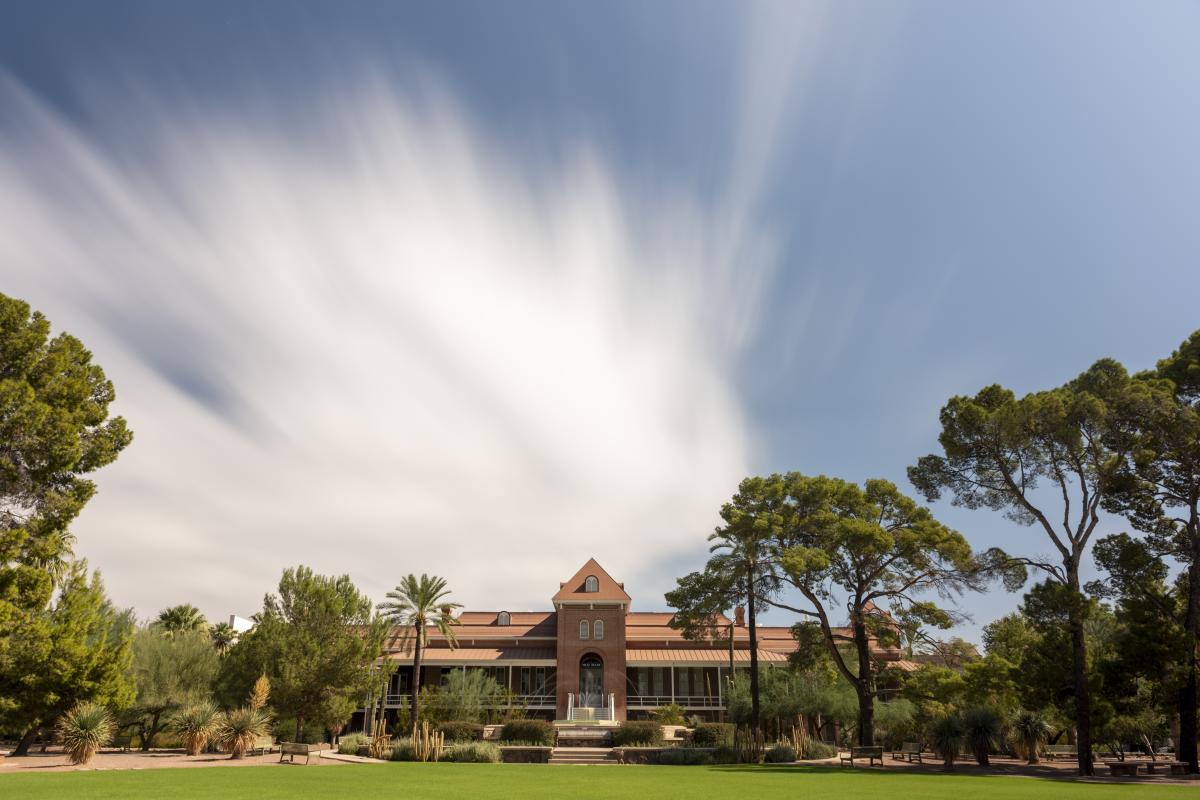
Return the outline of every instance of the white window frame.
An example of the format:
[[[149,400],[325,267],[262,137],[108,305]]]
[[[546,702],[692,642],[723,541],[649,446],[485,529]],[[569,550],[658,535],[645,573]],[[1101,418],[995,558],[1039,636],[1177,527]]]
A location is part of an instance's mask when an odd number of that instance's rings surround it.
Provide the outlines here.
[[[584,593],[594,593],[598,592],[598,577],[590,575],[585,578]]]
[[[589,621],[585,619],[580,621],[579,630],[579,640],[589,640]]]
[[[507,626],[511,624],[511,618],[509,612],[505,611],[498,612],[497,621],[497,626]]]
[[[604,625],[603,620],[598,619],[593,622],[592,629],[592,636],[593,640],[604,640]]]

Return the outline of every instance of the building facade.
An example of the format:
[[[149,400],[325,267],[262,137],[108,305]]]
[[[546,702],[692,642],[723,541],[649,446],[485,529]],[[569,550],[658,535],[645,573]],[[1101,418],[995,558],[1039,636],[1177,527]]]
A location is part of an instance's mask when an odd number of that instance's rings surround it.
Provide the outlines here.
[[[702,641],[689,640],[671,626],[672,612],[631,610],[631,596],[592,558],[551,596],[552,610],[539,612],[493,611],[461,611],[455,627],[457,646],[452,648],[444,638],[432,632],[422,658],[421,686],[443,685],[453,670],[483,670],[509,691],[528,716],[562,720],[621,720],[645,718],[664,705],[681,705],[687,714],[715,720],[723,719],[727,708],[726,688],[731,671],[747,670],[750,662],[749,632],[739,611],[734,620],[719,618],[716,638]],[[384,702],[387,709],[407,708],[411,700],[413,654],[398,629],[389,639],[386,656],[396,667]],[[788,627],[758,626],[758,661],[763,666],[783,665],[797,645]],[[885,660],[900,660],[900,651],[876,650],[875,655]]]

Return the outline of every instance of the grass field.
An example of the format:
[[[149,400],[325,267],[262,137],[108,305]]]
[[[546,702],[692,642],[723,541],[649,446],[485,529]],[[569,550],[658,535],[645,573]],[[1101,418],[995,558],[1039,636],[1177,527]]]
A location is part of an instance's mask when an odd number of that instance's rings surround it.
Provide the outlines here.
[[[1179,798],[1195,796],[1196,786],[1087,784],[1029,778],[951,775],[785,767],[551,767],[542,765],[396,764],[328,767],[171,769],[0,775],[0,797],[27,800],[108,800],[112,798],[170,798],[174,800],[257,800],[280,798],[291,800],[392,797],[482,800],[513,798],[590,800],[667,798],[765,800],[802,797],[806,800],[1026,800],[1030,798]]]

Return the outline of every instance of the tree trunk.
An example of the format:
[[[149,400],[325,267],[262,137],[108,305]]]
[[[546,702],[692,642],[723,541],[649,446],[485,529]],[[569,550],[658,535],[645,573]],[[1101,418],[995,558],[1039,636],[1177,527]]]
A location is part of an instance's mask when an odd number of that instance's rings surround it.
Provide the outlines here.
[[[1084,623],[1085,610],[1083,606],[1085,599],[1079,586],[1078,572],[1072,567],[1069,572],[1069,587],[1073,593],[1069,614],[1069,623],[1072,641],[1073,661],[1073,670],[1076,710],[1078,768],[1080,776],[1090,776],[1094,774],[1090,717],[1090,692],[1087,679],[1086,638]]]
[[[1187,607],[1185,617],[1185,643],[1188,649],[1186,656],[1187,671],[1184,684],[1179,691],[1179,736],[1176,746],[1175,758],[1188,763],[1188,773],[1200,772],[1197,749],[1198,722],[1197,717],[1197,704],[1199,700],[1197,650],[1200,645],[1200,520],[1197,515],[1196,506],[1193,502],[1189,524],[1191,559],[1188,570]]]
[[[160,726],[161,711],[150,714],[150,725],[143,724],[140,729],[140,742],[139,749],[143,752],[147,752],[151,749],[151,745],[155,736],[159,732]]]
[[[411,718],[411,736],[415,739],[417,735],[419,708],[419,696],[421,676],[420,672],[421,668],[423,620],[415,626],[413,667],[412,684],[412,694],[410,706]]]
[[[27,756],[40,727],[34,725],[25,732],[14,750],[10,755],[14,757]]]
[[[295,743],[300,743],[303,741],[305,718],[303,714],[298,714],[296,718],[295,739]]]
[[[748,611],[750,654],[750,683],[752,707],[752,729],[757,740],[760,723],[760,705],[756,621],[756,610],[752,579],[748,579]]]
[[[870,660],[869,643],[861,609],[857,609],[852,623],[856,650],[858,659],[858,678],[854,685],[858,699],[858,738],[860,746],[873,746],[874,742],[874,693],[872,689],[872,666]]]

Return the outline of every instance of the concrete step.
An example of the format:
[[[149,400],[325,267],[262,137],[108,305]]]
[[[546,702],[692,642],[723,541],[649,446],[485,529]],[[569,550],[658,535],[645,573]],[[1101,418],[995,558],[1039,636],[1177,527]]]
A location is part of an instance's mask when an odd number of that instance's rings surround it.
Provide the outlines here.
[[[581,765],[615,763],[615,760],[611,758],[611,748],[575,747],[559,747],[552,750],[549,762],[550,764],[571,765]]]

